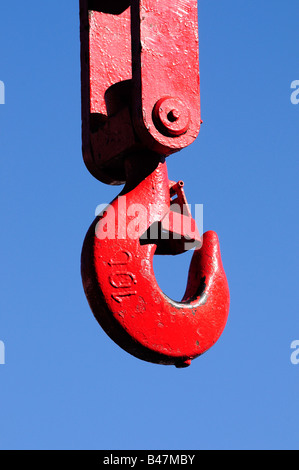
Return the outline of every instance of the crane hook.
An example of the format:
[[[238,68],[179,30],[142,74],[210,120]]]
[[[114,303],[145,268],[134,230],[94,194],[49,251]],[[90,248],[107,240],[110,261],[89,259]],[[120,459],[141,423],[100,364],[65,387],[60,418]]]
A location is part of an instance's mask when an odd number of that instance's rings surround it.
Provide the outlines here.
[[[229,290],[226,276],[222,265],[218,237],[215,232],[209,231],[203,235],[202,246],[193,252],[185,295],[180,303],[169,298],[160,288],[156,280],[153,267],[153,255],[159,251],[159,240],[145,239],[140,233],[147,234],[152,226],[161,223],[166,209],[171,206],[167,168],[164,157],[151,153],[141,155],[135,154],[126,159],[127,182],[122,192],[95,220],[88,231],[82,248],[81,267],[84,290],[92,311],[98,322],[111,339],[127,352],[138,358],[149,362],[175,366],[180,368],[189,366],[193,359],[201,355],[216,343],[223,331],[227,320],[229,308]],[[137,212],[140,216],[132,222],[132,218]],[[197,235],[194,239],[199,246]],[[143,213],[142,208],[150,209]],[[185,241],[191,238],[187,236]]]

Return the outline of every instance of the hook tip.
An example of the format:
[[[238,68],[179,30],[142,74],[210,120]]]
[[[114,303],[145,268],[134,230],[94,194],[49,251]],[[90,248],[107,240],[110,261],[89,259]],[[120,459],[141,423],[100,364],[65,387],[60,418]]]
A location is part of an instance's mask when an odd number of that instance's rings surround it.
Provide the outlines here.
[[[186,360],[181,360],[175,364],[175,367],[179,369],[180,368],[186,368],[190,366],[192,361],[191,359],[184,359]]]

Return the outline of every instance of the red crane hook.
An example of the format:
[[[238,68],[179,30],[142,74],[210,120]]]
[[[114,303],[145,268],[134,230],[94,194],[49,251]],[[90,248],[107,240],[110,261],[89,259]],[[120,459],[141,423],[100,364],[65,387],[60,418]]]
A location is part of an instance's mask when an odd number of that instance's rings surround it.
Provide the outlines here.
[[[146,232],[153,224],[161,221],[166,207],[170,208],[170,197],[166,163],[157,156],[145,164],[143,154],[141,171],[138,155],[130,158],[127,184],[122,192],[92,224],[87,234],[82,251],[82,276],[84,288],[90,306],[98,322],[110,337],[126,351],[143,360],[155,363],[185,367],[190,365],[191,361],[205,352],[218,340],[226,324],[229,307],[229,291],[226,276],[223,269],[217,234],[211,231],[204,234],[202,247],[194,251],[190,267],[186,292],[181,302],[174,301],[164,294],[157,283],[153,268],[153,257],[160,242],[144,241],[139,235],[134,237],[134,229],[129,234],[123,231],[129,227],[136,228],[132,214],[139,209],[138,225]],[[154,207],[151,211],[140,211],[141,201],[145,208]],[[124,200],[126,208],[124,212]]]

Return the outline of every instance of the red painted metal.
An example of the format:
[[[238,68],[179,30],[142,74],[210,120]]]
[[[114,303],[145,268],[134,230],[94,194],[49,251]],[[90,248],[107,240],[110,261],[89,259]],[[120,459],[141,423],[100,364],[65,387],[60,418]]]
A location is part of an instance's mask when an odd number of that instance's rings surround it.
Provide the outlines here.
[[[159,241],[146,240],[123,232],[132,222],[132,216],[128,215],[127,208],[143,200],[146,208],[155,207],[137,220],[139,225],[143,226],[142,232],[162,220],[166,207],[170,208],[170,196],[166,164],[155,155],[143,156],[143,161],[138,154],[131,157],[127,162],[127,184],[122,192],[94,222],[87,233],[82,252],[82,276],[85,292],[91,308],[97,320],[109,336],[122,348],[138,358],[155,363],[185,367],[190,365],[190,361],[207,351],[219,338],[226,324],[229,306],[229,292],[226,278],[221,261],[218,238],[214,232],[207,232],[204,236],[202,248],[194,252],[190,268],[187,288],[182,302],[173,301],[162,292],[157,283],[153,268],[153,258]],[[101,237],[106,231],[106,227],[114,227],[113,239]]]
[[[200,128],[200,105],[199,62],[197,6],[197,0],[133,0],[132,4],[133,58],[133,79],[134,83],[133,94],[134,99],[133,114],[134,125],[142,141],[146,143],[147,147],[164,155],[168,155],[181,149],[191,144],[197,136]]]
[[[84,242],[81,261],[83,286],[94,315],[107,334],[122,348],[137,357],[150,362],[187,367],[192,360],[207,351],[219,338],[226,324],[229,307],[229,290],[221,259],[218,238],[214,232],[208,232],[201,238],[187,204],[182,182],[175,183],[168,180],[165,158],[191,144],[197,137],[200,127],[200,110],[197,5],[197,0],[113,0],[109,6],[105,0],[80,0],[82,93],[82,137],[84,162],[93,176],[106,184],[126,184],[122,192],[91,225]],[[176,302],[165,295],[158,286],[153,269],[153,255],[182,253],[192,247],[196,248],[193,255],[185,294],[181,302]]]
[[[201,125],[200,113],[197,6],[197,0],[114,0],[109,7],[104,1],[80,0],[81,34],[82,122],[83,157],[88,170],[99,180],[109,184],[119,184],[125,181],[124,159],[134,151],[146,148],[165,156],[172,154],[191,144],[197,136]]]

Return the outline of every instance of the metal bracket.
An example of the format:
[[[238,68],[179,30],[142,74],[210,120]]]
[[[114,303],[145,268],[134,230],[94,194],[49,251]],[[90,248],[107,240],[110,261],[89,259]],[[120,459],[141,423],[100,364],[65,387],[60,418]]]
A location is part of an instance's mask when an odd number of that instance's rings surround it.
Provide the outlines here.
[[[88,170],[100,181],[110,184],[122,184],[125,180],[124,159],[127,155],[145,148],[166,156],[178,151],[192,143],[197,137],[200,127],[200,99],[199,78],[197,4],[196,0],[115,0],[110,7],[103,1],[80,0],[82,93],[82,127],[83,157]]]

